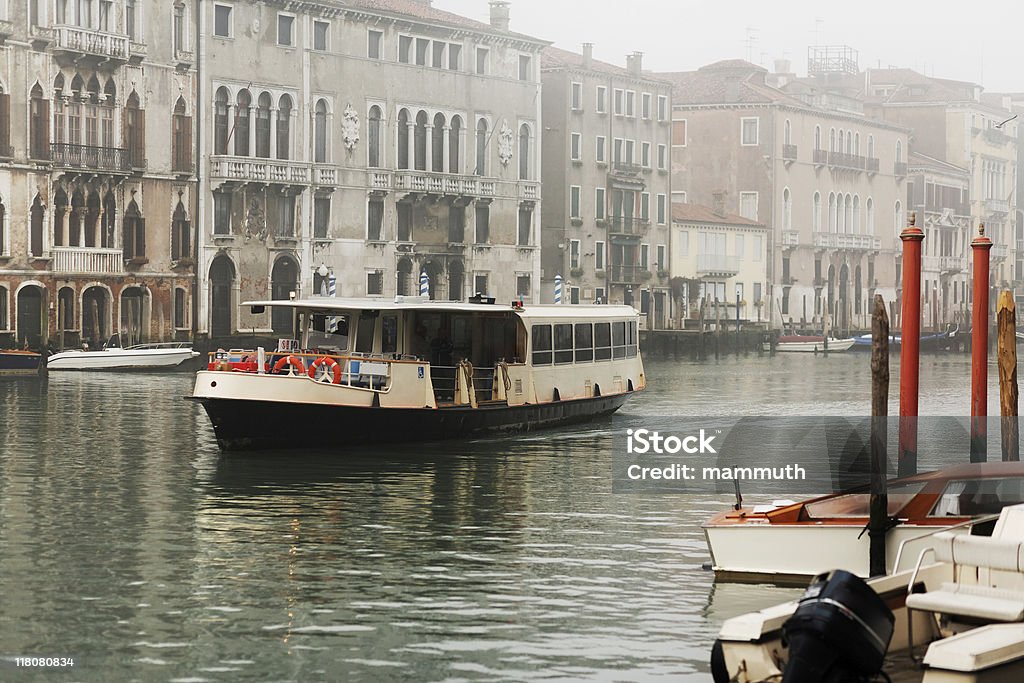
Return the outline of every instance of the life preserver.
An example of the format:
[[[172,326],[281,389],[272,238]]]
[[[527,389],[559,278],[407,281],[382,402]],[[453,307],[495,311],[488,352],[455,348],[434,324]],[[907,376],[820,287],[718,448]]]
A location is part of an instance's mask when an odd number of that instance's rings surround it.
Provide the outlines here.
[[[289,355],[279,359],[274,365],[272,370],[273,374],[278,374],[283,369],[285,365],[290,365],[295,370],[295,374],[300,375],[305,373],[305,367],[301,359],[293,355]]]
[[[326,366],[328,370],[332,373],[333,379],[333,384],[340,384],[342,371],[340,365],[332,358],[326,356],[322,356],[313,361],[308,371],[308,375],[311,379],[318,380],[317,373],[320,368]],[[325,373],[324,377],[328,376]]]

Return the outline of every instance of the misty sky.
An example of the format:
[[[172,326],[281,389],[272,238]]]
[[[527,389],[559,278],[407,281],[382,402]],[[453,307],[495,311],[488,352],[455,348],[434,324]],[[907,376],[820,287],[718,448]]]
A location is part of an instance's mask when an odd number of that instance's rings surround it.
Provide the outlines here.
[[[1006,1],[971,4],[924,2],[920,0],[862,0],[852,3],[810,2],[806,0],[624,0],[616,3],[608,0],[511,0],[511,29],[553,42],[557,46],[579,52],[581,42],[595,42],[595,57],[624,66],[625,54],[637,50],[645,52],[644,67],[656,70],[691,70],[719,59],[748,58],[771,69],[774,59],[789,57],[797,74],[805,74],[808,45],[847,45],[858,50],[860,67],[889,65],[913,68],[933,76],[981,83],[987,91],[1024,91],[1024,41],[1020,40],[1024,22],[1024,4]],[[489,10],[487,0],[434,0],[435,7],[487,22]],[[755,40],[748,45],[748,34]]]

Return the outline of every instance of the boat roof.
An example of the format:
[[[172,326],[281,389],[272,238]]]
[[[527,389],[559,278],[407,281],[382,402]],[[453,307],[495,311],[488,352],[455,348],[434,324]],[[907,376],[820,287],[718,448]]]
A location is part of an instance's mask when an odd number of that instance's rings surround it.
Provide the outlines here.
[[[890,483],[940,480],[967,479],[1017,476],[1024,476],[1024,462],[1016,461],[996,461],[992,462],[968,463],[948,467],[943,469],[913,475],[896,480],[891,480]]]
[[[305,310],[328,311],[376,310],[387,311],[401,311],[414,310],[444,312],[486,313],[513,312],[524,318],[557,318],[586,319],[633,318],[640,314],[633,306],[601,304],[570,304],[563,305],[525,304],[521,309],[497,303],[492,304],[429,300],[416,297],[397,297],[393,299],[379,298],[313,297],[304,299],[247,301],[242,306],[265,306]]]

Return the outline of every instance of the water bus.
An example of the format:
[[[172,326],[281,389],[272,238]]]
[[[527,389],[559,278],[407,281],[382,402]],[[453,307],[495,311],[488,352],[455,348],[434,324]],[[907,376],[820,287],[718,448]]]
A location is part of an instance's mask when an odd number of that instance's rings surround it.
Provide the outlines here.
[[[205,406],[221,449],[317,447],[338,448],[356,444],[444,439],[498,431],[520,431],[585,420],[612,413],[647,383],[638,347],[638,313],[633,307],[612,305],[497,305],[491,297],[475,297],[466,303],[433,301],[411,297],[387,299],[316,297],[308,299],[246,302],[256,315],[273,306],[290,316],[296,338],[279,340],[276,349],[229,350],[212,353],[206,370],[198,371],[192,398]]]

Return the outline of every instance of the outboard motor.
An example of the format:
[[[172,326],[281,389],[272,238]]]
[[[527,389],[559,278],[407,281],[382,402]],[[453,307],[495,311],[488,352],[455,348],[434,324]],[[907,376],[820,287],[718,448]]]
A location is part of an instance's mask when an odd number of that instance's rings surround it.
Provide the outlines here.
[[[783,625],[783,641],[788,644],[789,655],[783,676],[783,683],[833,683],[868,680],[879,673],[894,630],[894,615],[884,602],[862,579],[844,570],[834,570],[814,577],[800,600],[797,610]]]

